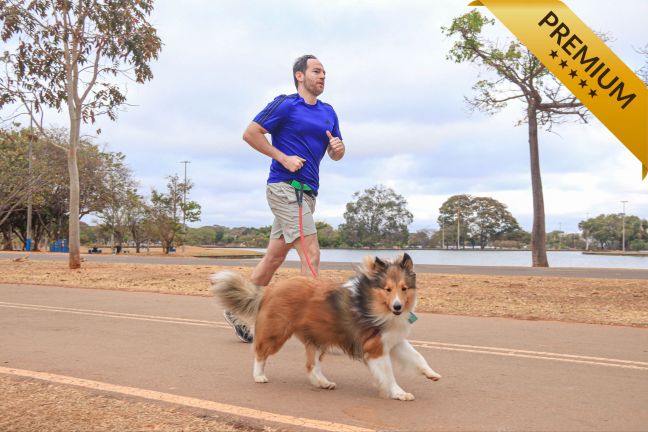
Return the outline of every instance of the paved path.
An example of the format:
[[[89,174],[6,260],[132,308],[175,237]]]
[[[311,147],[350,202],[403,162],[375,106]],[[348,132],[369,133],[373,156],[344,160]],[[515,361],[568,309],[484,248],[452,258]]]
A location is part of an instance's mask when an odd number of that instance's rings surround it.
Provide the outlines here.
[[[515,266],[473,266],[416,264],[416,272],[422,272],[450,274],[485,275],[518,276],[537,276],[560,277],[616,279],[648,279],[648,269],[616,269],[594,268],[538,268]],[[194,258],[102,254],[100,255],[82,255],[89,262],[133,263],[152,264],[209,265],[234,266],[255,266],[260,260],[256,258],[237,259]],[[29,259],[36,260],[49,261],[53,260],[68,261],[68,254],[45,254],[31,253]],[[329,269],[338,270],[353,270],[354,263],[344,262],[323,262],[320,267],[325,270]],[[28,255],[23,252],[4,252],[0,254],[0,259],[12,259]],[[286,261],[283,266],[293,268],[299,268],[299,261]]]
[[[576,430],[580,431],[647,430],[648,420],[648,329],[422,314],[412,330],[411,341],[444,378],[435,384],[419,377],[399,377],[400,385],[417,396],[417,401],[406,403],[379,399],[364,366],[341,355],[328,355],[323,366],[328,377],[339,385],[334,392],[312,388],[305,376],[303,347],[293,340],[268,363],[267,372],[271,382],[262,386],[251,381],[252,354],[250,345],[239,343],[225,323],[212,298],[21,285],[0,285],[0,374],[13,370],[46,372],[42,377],[71,377],[103,383],[94,388],[118,392],[127,387],[144,397],[163,399],[174,394],[181,405],[193,400],[205,407],[255,417],[257,422],[271,421],[292,431],[329,423],[332,430],[345,430],[345,425],[372,430]],[[74,381],[80,386],[88,381]]]

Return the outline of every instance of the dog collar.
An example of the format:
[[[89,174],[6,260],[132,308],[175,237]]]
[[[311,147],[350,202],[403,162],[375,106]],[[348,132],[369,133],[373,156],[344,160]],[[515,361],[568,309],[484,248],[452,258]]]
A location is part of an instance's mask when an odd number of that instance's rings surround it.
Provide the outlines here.
[[[410,312],[408,317],[408,321],[411,325],[412,324],[419,319],[418,318],[413,312]]]

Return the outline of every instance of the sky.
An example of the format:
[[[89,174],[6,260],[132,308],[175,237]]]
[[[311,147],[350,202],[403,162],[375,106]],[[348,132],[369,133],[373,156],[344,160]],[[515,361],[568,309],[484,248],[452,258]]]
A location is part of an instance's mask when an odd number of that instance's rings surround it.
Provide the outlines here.
[[[343,213],[354,192],[382,183],[404,196],[415,219],[409,230],[437,229],[438,208],[453,194],[493,197],[506,205],[525,230],[531,230],[532,208],[527,125],[515,126],[522,117],[522,106],[513,104],[494,116],[469,111],[464,99],[471,96],[480,71],[470,63],[457,64],[445,58],[452,43],[440,31],[456,17],[471,10],[466,1],[394,0],[188,0],[182,2],[159,0],[150,18],[164,44],[159,59],[152,64],[154,79],[143,85],[127,83],[129,106],[114,123],[102,118],[96,126],[83,129],[89,134],[99,126],[103,133],[94,141],[109,150],[122,152],[140,185],[140,192],[147,196],[152,188],[164,189],[167,175],[185,175],[183,161],[188,160],[187,175],[195,185],[189,198],[202,205],[202,220],[190,225],[269,226],[273,220],[265,199],[265,187],[270,161],[243,142],[241,135],[254,116],[277,95],[294,93],[291,64],[300,54],[315,54],[327,70],[326,90],[319,98],[336,108],[347,155],[337,163],[325,156],[320,168],[320,189],[315,217],[336,227],[344,222]],[[578,221],[600,214],[620,213],[625,199],[626,213],[648,218],[648,179],[642,182],[640,162],[593,116],[588,124],[563,124],[539,135],[547,231],[578,232]],[[611,48],[632,70],[640,69],[645,59],[633,50],[648,45],[645,18],[648,14],[648,3],[644,0],[623,0],[613,3],[601,0],[564,0],[567,5],[592,29],[612,35]],[[513,37],[499,22],[486,33],[503,42]],[[52,115],[52,124],[64,125],[64,117]]]

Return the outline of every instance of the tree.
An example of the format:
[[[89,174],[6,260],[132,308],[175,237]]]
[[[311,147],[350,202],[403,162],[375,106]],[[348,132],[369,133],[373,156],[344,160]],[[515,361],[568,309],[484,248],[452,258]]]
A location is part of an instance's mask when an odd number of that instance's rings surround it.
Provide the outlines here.
[[[482,250],[490,243],[505,234],[515,232],[520,230],[519,224],[507,209],[505,205],[495,199],[487,197],[473,197],[469,195],[464,194],[452,196],[444,202],[439,210],[438,223],[443,226],[450,239],[456,239],[457,224],[460,237],[470,240],[472,245],[478,244]]]
[[[6,239],[14,235],[24,244],[26,239],[27,214],[26,210],[27,202],[25,198],[29,192],[27,180],[29,178],[27,157],[30,139],[32,144],[33,178],[31,191],[33,204],[32,227],[33,250],[38,250],[43,241],[63,238],[67,236],[69,223],[69,182],[66,156],[50,141],[55,140],[64,141],[67,133],[64,129],[48,129],[47,137],[37,133],[31,134],[25,130],[10,132],[4,131],[0,136],[10,136],[9,140],[0,140],[1,159],[9,160],[12,154],[22,155],[19,159],[11,159],[11,167],[7,168],[7,176],[0,176],[0,184],[8,182],[18,187],[23,199],[15,202],[16,206],[11,215],[4,223],[0,223],[0,229]],[[105,203],[105,192],[109,189],[102,174],[104,155],[97,146],[84,139],[80,141],[78,152],[78,167],[80,175],[85,180],[80,192],[79,217],[95,212],[101,211]],[[11,144],[13,150],[5,146]]]
[[[340,233],[336,230],[329,224],[325,222],[320,221],[316,221],[316,225],[318,240],[319,245],[324,248],[332,248],[340,246]]]
[[[143,197],[138,194],[135,190],[129,190],[126,198],[127,202],[125,207],[127,214],[126,218],[129,232],[136,248],[136,253],[140,253],[141,246],[146,236],[145,224],[146,224],[147,207]]]
[[[470,195],[462,194],[451,197],[443,203],[439,210],[438,222],[442,230],[444,238],[444,243],[447,245],[454,244],[459,248],[464,242],[468,235],[468,225],[472,216],[472,198]]]
[[[110,233],[111,240],[111,246],[116,247],[117,253],[121,251],[123,243],[131,227],[129,218],[132,214],[133,206],[137,207],[139,203],[137,199],[136,183],[132,176],[132,171],[124,164],[125,156],[121,153],[102,153],[103,165],[102,173],[105,180],[106,189],[102,192],[104,204],[103,208],[97,215],[106,231]]]
[[[413,247],[428,248],[433,247],[433,239],[436,231],[429,229],[421,229],[410,235],[408,241],[408,245]]]
[[[153,7],[153,0],[96,1],[89,0],[0,0],[0,14],[3,42],[14,42],[14,50],[5,52],[2,59],[5,64],[6,76],[0,78],[0,106],[11,103],[20,103],[41,131],[46,134],[42,121],[43,110],[48,108],[60,111],[66,104],[69,120],[69,135],[66,145],[60,147],[67,152],[69,179],[69,242],[70,246],[69,269],[80,268],[79,194],[79,175],[77,163],[77,152],[81,136],[81,123],[94,123],[96,117],[105,114],[112,120],[116,120],[118,108],[126,102],[125,91],[114,83],[114,77],[125,75],[139,83],[153,79],[149,62],[157,57],[162,44],[155,30],[146,20]]]
[[[479,246],[483,250],[487,244],[498,238],[503,234],[512,232],[519,231],[520,227],[517,221],[507,209],[506,205],[492,198],[486,197],[474,197],[472,206],[474,217],[469,228],[474,238],[478,239]]]
[[[531,234],[521,229],[514,231],[510,232],[506,232],[499,236],[493,243],[497,248],[514,248],[518,249],[522,248],[526,248],[530,245],[531,241]]]
[[[28,130],[16,131],[8,131],[0,130],[0,176],[0,227],[6,222],[14,211],[26,204],[27,196],[45,183],[43,172],[30,176],[29,171],[28,151],[29,141],[35,139]]]
[[[187,222],[194,222],[200,220],[200,215],[201,211],[198,203],[191,201],[184,202],[183,197],[187,195],[192,187],[190,182],[184,183],[180,182],[178,175],[168,176],[167,193],[159,193],[153,188],[151,194],[150,203],[147,214],[147,223],[148,231],[152,233],[153,237],[161,241],[165,253],[169,253],[171,247],[173,247],[179,235],[183,229],[182,220],[183,212]]]
[[[574,116],[585,122],[587,111],[575,97],[565,90],[558,80],[545,68],[535,56],[515,40],[502,48],[482,36],[483,26],[495,24],[493,20],[487,18],[474,10],[454,19],[450,27],[442,29],[446,36],[459,38],[450,50],[448,58],[458,63],[465,62],[475,63],[495,75],[492,79],[479,80],[474,87],[478,94],[468,101],[472,108],[491,114],[498,112],[511,101],[521,101],[524,105],[524,118],[520,123],[526,122],[528,126],[531,177],[533,201],[532,262],[533,267],[547,267],[544,203],[539,158],[538,139],[538,125],[545,126],[550,130],[553,125],[567,120],[568,116]]]
[[[339,228],[343,241],[350,245],[371,246],[402,246],[407,243],[408,235],[408,226],[413,220],[413,214],[407,210],[407,201],[392,189],[381,185],[377,185],[367,189],[362,193],[356,191],[353,195],[353,201],[347,203],[344,215],[345,222]]]
[[[620,217],[616,217],[616,215],[602,215],[582,221],[578,225],[586,238],[590,238],[597,242],[600,249],[609,249],[613,244],[617,237],[616,232],[621,233],[622,226]]]
[[[602,214],[594,218],[591,218],[581,221],[578,226],[581,231],[584,238],[593,240],[597,242],[600,249],[622,249],[623,227],[623,214]],[[648,227],[648,220],[644,219],[643,220],[636,216],[625,215],[625,231],[626,249],[634,240],[646,240],[646,227]]]

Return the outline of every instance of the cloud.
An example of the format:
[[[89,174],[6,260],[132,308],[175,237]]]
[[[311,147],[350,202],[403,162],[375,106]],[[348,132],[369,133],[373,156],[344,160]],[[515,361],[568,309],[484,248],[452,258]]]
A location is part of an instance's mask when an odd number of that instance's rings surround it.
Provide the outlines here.
[[[523,115],[522,106],[514,104],[493,117],[468,112],[463,98],[473,95],[472,87],[480,72],[475,66],[448,61],[445,56],[452,43],[439,30],[451,23],[452,18],[471,10],[463,3],[414,0],[397,3],[385,0],[235,1],[192,0],[184,3],[158,2],[151,18],[164,42],[159,60],[153,64],[154,80],[144,85],[128,84],[128,107],[115,123],[102,118],[92,127],[84,127],[85,133],[101,127],[103,131],[97,142],[106,143],[110,150],[123,152],[146,194],[151,187],[164,188],[166,175],[183,172],[182,160],[189,160],[188,173],[195,185],[191,197],[203,206],[202,221],[192,225],[262,226],[273,220],[265,202],[265,184],[270,160],[250,148],[240,137],[255,114],[277,95],[295,92],[291,76],[292,61],[301,54],[314,53],[322,60],[327,71],[327,89],[321,98],[335,106],[348,152],[342,161],[323,160],[316,217],[337,226],[353,193],[380,183],[392,187],[406,198],[415,218],[411,229],[434,228],[440,205],[451,195],[463,193],[493,197],[505,203],[526,229],[531,229],[532,210],[527,125],[514,126]],[[554,133],[540,131],[540,152],[548,230],[561,226],[573,232],[583,216],[620,211],[620,200],[627,199],[629,213],[648,215],[647,183],[639,181],[639,162],[594,118],[588,125],[568,124],[557,126]],[[643,0],[624,1],[624,13],[610,13],[609,4],[601,0],[574,0],[568,5],[593,29],[610,32],[615,38],[613,49],[633,69],[645,61],[632,48],[646,45],[644,17],[648,15],[648,3]],[[512,36],[499,22],[487,31],[501,42]],[[65,125],[65,112],[47,118]]]

